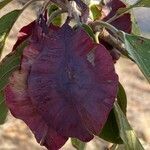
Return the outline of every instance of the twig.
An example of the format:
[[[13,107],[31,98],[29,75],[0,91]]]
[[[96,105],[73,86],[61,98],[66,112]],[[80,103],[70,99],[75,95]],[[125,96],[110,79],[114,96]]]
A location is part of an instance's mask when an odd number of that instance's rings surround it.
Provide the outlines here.
[[[103,32],[104,33],[100,35],[99,38],[105,41],[106,42],[107,42],[112,46],[115,48],[116,48],[117,51],[121,54],[125,56],[131,60],[134,61],[128,54],[127,50],[125,48],[124,43],[123,43],[119,40],[112,36],[108,31],[104,30]]]
[[[122,37],[120,35],[120,31],[116,28],[110,24],[106,22],[102,21],[96,21],[90,24],[92,27],[93,29],[94,27],[94,31],[98,31],[103,28],[105,28],[109,30],[113,33],[115,37],[121,39],[122,41]]]
[[[99,38],[102,39],[107,42],[115,48],[119,50],[120,53],[126,56],[128,56],[128,54],[125,48],[123,43],[119,40],[115,38],[110,34],[109,33],[109,32],[105,30],[104,29],[103,34],[101,34]]]

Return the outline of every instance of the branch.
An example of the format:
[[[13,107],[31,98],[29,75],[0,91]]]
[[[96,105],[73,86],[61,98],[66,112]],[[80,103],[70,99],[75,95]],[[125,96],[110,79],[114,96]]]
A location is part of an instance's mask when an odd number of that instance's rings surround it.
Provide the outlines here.
[[[99,38],[102,39],[107,42],[115,48],[122,54],[126,56],[128,56],[128,54],[125,48],[123,43],[118,39],[114,38],[106,29],[105,31],[104,29],[103,34],[100,35]]]
[[[120,31],[119,30],[110,24],[106,22],[102,21],[97,21],[90,23],[90,24],[94,30],[95,32],[96,30],[96,32],[101,30],[101,29],[105,28],[112,32],[116,38],[120,38],[121,40],[120,33],[119,35]]]

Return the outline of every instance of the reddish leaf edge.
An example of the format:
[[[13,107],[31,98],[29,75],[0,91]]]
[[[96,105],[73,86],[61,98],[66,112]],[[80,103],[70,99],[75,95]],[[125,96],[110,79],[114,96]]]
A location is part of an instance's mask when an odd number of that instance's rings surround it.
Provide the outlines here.
[[[35,24],[35,22],[31,22],[33,23],[29,24],[29,26],[27,26],[22,29],[21,30],[22,34],[23,32],[26,34],[21,35],[21,39],[18,39],[18,40],[15,47],[16,47],[22,42],[26,39],[30,37],[28,36],[32,35],[27,33],[30,33],[28,32],[33,33],[29,31],[33,30],[33,28]],[[44,145],[49,148],[49,145],[47,143],[43,143],[43,140],[42,139],[40,142],[38,138],[37,141],[43,145]],[[6,92],[9,93],[10,93],[11,97],[13,97],[13,93],[10,92],[12,92],[10,88],[9,87],[8,85],[8,89],[7,87]],[[63,137],[63,138],[61,145],[62,147],[62,143],[64,144],[66,142],[67,138],[68,137]],[[15,115],[17,114],[13,113],[14,116],[17,116],[17,118],[20,118],[18,116],[19,114]],[[28,124],[31,124],[27,121],[26,120],[27,125],[29,125],[32,130],[32,127]],[[54,147],[57,148],[55,147],[59,148],[56,146],[57,145],[53,140],[54,143],[53,144],[55,143],[56,145]],[[50,132],[52,132],[56,135],[58,134],[56,133],[55,133],[52,131]],[[19,74],[22,74],[20,71],[18,75],[19,77]],[[45,139],[44,141],[46,141],[50,139]],[[23,118],[21,117],[20,117],[21,120]],[[8,94],[6,94],[8,95],[10,94]],[[51,140],[51,137],[50,138]]]

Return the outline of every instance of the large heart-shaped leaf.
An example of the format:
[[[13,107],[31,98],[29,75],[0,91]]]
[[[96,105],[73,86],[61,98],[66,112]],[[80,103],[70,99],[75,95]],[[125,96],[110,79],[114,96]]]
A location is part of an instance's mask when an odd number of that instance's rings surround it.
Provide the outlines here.
[[[128,121],[124,114],[121,110],[121,109],[118,104],[117,101],[114,106],[115,109],[114,110],[117,121],[117,122],[119,129],[120,136],[122,139],[124,143],[127,150],[144,150],[144,149],[140,142],[136,136],[135,132],[133,130],[128,122]]]
[[[86,143],[79,140],[75,138],[71,138],[71,142],[74,147],[78,150],[85,150],[86,144]]]
[[[124,34],[124,38],[126,50],[127,50],[131,58],[136,62],[143,73],[149,82],[150,82],[150,39],[147,39],[139,36],[127,34]]]
[[[4,96],[4,95],[3,91],[0,91],[0,124],[3,124],[4,123],[7,116],[8,109],[5,103]]]
[[[6,39],[12,27],[17,19],[21,13],[23,11],[19,10],[15,10],[5,15],[0,18],[0,56],[1,56],[5,42]]]
[[[106,121],[109,113],[112,108],[117,93],[118,85],[118,78],[115,72],[111,56],[110,55],[106,48],[99,44],[94,43],[93,41],[84,30],[80,27],[74,30],[66,22],[62,27],[55,30],[54,31],[50,30],[48,35],[43,36],[41,26],[37,25],[34,34],[31,39],[30,45],[24,50],[24,52],[20,69],[13,74],[10,79],[10,82],[5,89],[6,99],[7,104],[12,113],[18,118],[24,120],[31,129],[39,142],[42,140],[43,145],[50,149],[59,149],[69,137],[74,137],[86,142],[92,139],[94,135],[99,133]],[[90,51],[94,51],[95,58],[93,64],[87,60],[87,56]],[[45,131],[43,136],[43,126],[39,123],[43,122]],[[37,120],[36,124],[31,120]],[[18,111],[17,107],[18,105],[20,109]],[[36,118],[40,117],[40,121]],[[37,128],[38,123],[40,126]]]
[[[10,2],[13,0],[3,0],[1,1],[0,2],[0,9],[1,9],[5,6]]]

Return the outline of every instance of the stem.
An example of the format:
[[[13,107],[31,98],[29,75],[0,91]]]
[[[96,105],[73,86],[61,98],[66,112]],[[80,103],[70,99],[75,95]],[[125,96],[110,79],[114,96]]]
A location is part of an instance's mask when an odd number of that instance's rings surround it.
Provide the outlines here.
[[[102,21],[96,21],[92,23],[92,25],[94,28],[95,29],[99,31],[99,28],[96,27],[100,26],[100,29],[102,27],[106,28],[112,32],[117,38],[119,37],[120,39],[119,33],[121,32],[119,30],[110,24],[106,22]]]
[[[124,49],[124,44],[119,40],[115,38],[111,35],[107,32],[109,31],[104,30],[103,34],[99,37],[101,39],[105,41],[106,42],[107,42],[115,48],[122,54],[127,57],[128,57],[128,54],[125,48]]]
[[[97,43],[99,43],[99,38],[100,32],[96,32],[95,37],[96,44]]]
[[[96,21],[93,23],[91,23],[91,26],[95,32],[99,32],[99,28],[98,30],[97,26],[101,26],[111,31],[111,33],[112,31],[115,36],[116,34],[116,38],[113,36],[106,30],[102,31],[105,33],[101,34],[100,34],[99,38],[100,38],[107,42],[118,50],[120,53],[129,58],[132,60],[133,60],[128,54],[128,53],[124,46],[124,42],[123,37],[120,31],[113,26],[108,23],[107,23],[103,21]]]

